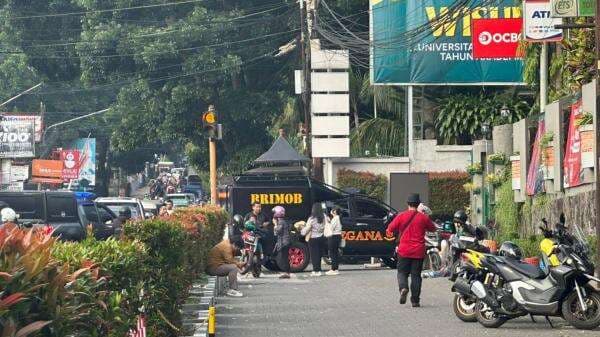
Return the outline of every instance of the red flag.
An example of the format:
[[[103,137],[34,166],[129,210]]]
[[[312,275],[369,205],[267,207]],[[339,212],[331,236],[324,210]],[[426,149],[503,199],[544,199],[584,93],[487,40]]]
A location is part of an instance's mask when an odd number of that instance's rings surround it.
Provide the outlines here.
[[[571,106],[571,112],[569,120],[569,126],[565,152],[564,165],[564,187],[571,187],[581,185],[581,138],[579,130],[576,125],[576,120],[582,112],[582,101],[580,99]]]

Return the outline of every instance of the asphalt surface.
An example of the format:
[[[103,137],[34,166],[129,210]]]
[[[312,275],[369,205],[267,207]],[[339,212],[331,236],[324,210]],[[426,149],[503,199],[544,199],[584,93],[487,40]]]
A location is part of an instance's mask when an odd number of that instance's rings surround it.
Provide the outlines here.
[[[395,270],[390,269],[364,270],[359,266],[345,266],[340,275],[311,278],[309,273],[302,273],[289,280],[279,280],[275,274],[265,275],[259,279],[242,279],[240,289],[244,294],[243,298],[219,298],[217,308],[217,337],[273,337],[278,336],[303,337],[406,336],[466,336],[545,336],[600,336],[600,328],[593,331],[575,330],[559,318],[551,318],[554,329],[542,318],[536,318],[537,323],[533,323],[529,318],[521,318],[510,321],[498,329],[487,329],[476,323],[463,323],[455,317],[451,305],[450,282],[444,278],[424,280],[421,309],[399,304]]]

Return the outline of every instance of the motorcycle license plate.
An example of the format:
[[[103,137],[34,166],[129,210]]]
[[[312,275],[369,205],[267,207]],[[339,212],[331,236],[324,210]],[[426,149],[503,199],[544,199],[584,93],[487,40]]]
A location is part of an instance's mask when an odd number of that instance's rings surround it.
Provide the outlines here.
[[[471,242],[475,242],[475,238],[474,237],[464,236],[460,236],[460,238],[458,238],[462,241]]]

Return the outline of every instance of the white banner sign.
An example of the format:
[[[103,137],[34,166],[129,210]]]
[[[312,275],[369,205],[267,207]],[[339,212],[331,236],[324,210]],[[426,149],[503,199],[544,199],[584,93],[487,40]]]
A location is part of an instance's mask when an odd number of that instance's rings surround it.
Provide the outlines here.
[[[524,30],[525,40],[531,42],[539,42],[558,41],[562,40],[562,29],[555,29],[554,26],[557,25],[562,24],[562,18],[551,18],[551,4],[549,0],[525,0],[523,4],[524,8]]]

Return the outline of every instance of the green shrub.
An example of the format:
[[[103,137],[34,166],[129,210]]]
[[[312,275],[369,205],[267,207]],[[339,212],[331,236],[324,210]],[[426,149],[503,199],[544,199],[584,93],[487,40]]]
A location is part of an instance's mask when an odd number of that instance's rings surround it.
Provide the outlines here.
[[[497,233],[496,234],[496,240],[500,242],[517,239],[519,237],[518,226],[520,219],[520,212],[519,205],[514,202],[514,193],[512,189],[512,180],[508,180],[503,182],[497,190],[497,196],[495,205],[493,210]]]
[[[470,204],[469,195],[464,186],[470,183],[470,178],[467,173],[456,171],[447,172],[429,173],[429,188],[430,192],[429,199],[429,206],[433,212],[432,219],[451,220],[456,210],[463,209]]]
[[[337,173],[337,184],[339,188],[356,188],[362,193],[373,198],[384,201],[386,195],[388,180],[386,176],[382,174],[376,174],[369,172],[361,172],[345,169],[340,169]]]

